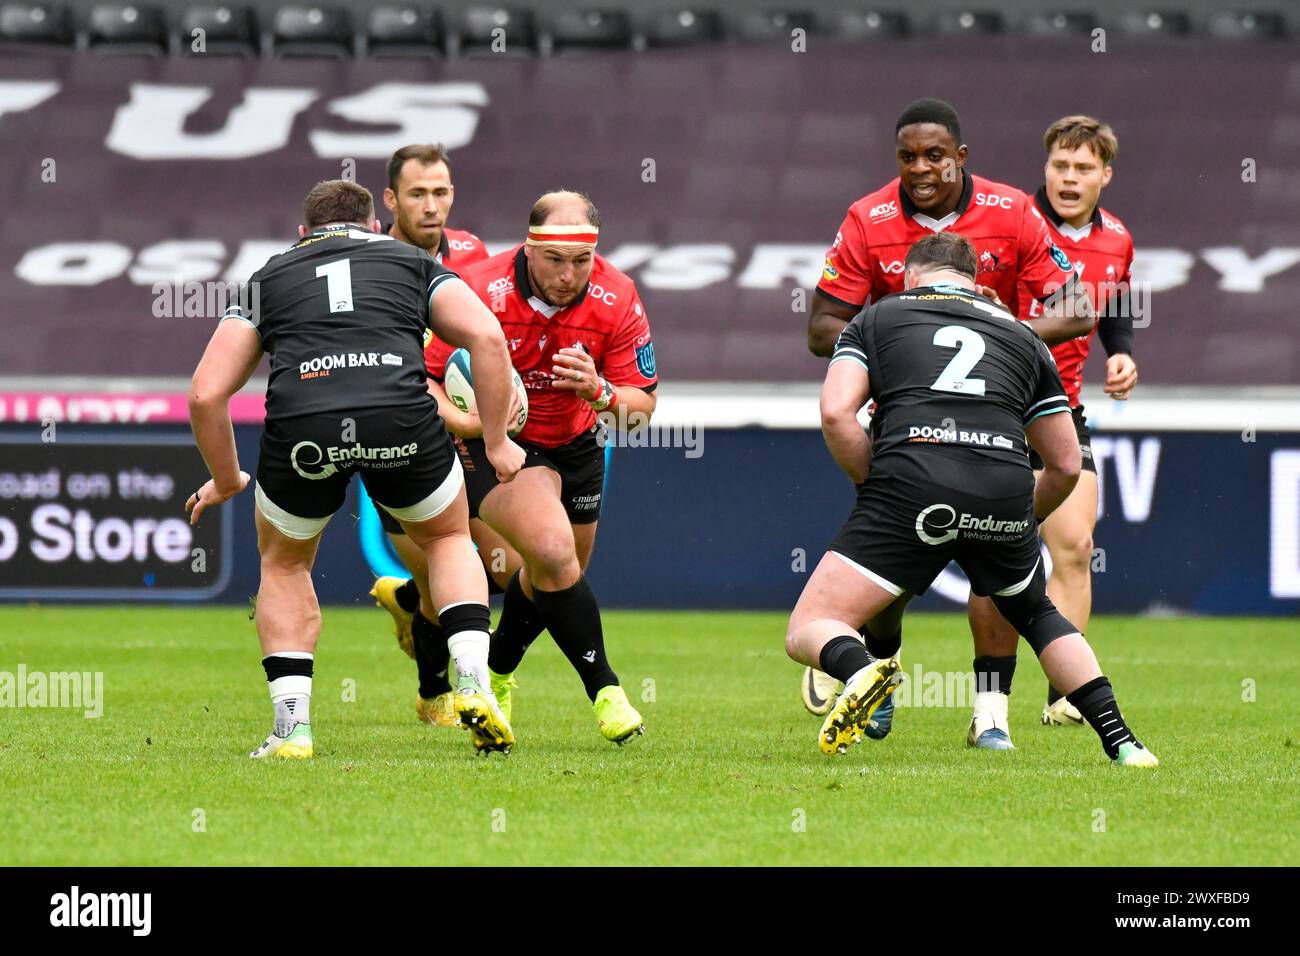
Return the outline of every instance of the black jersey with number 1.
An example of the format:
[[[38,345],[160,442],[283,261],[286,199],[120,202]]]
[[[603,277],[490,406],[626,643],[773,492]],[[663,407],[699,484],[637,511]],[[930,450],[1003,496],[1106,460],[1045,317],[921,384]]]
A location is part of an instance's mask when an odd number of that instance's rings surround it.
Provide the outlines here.
[[[961,475],[968,465],[989,461],[1029,467],[1023,428],[1041,415],[1070,412],[1068,400],[1047,345],[1027,326],[982,297],[953,285],[934,285],[888,296],[867,307],[846,326],[839,339],[831,362],[856,361],[868,370],[871,394],[877,405],[873,421],[872,471],[886,469],[904,457],[938,478]]]
[[[441,284],[458,278],[417,247],[350,225],[317,228],[283,253],[274,256],[251,277],[249,300],[228,310],[223,318],[252,324],[272,362],[265,405],[267,420],[330,412],[389,407],[428,407],[432,414],[437,407],[427,390],[423,350],[430,324],[429,300]]]

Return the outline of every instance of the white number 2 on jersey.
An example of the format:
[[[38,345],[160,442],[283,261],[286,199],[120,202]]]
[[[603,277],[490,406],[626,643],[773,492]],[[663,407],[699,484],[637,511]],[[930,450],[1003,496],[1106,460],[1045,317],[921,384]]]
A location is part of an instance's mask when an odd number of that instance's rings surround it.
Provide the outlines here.
[[[935,346],[960,349],[930,387],[934,390],[983,396],[985,392],[985,380],[968,378],[969,373],[983,356],[987,347],[979,333],[963,326],[951,325],[937,329],[933,339]]]
[[[318,266],[315,273],[317,277],[324,277],[327,282],[327,295],[332,313],[353,311],[353,301],[349,259],[343,259],[327,264]]]

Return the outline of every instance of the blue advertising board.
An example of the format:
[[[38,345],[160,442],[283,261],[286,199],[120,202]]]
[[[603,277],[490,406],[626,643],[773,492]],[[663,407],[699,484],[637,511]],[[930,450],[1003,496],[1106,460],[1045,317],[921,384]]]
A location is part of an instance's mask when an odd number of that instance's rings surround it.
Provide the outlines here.
[[[0,600],[211,601],[242,604],[257,590],[258,571],[250,492],[208,515],[185,541],[174,522],[204,469],[183,427],[64,425],[55,444],[43,444],[31,427],[0,436]],[[689,453],[674,447],[614,448],[591,579],[604,607],[789,609],[853,502],[853,489],[833,464],[816,430],[709,429],[706,442]],[[1100,477],[1100,518],[1094,537],[1094,605],[1098,612],[1293,615],[1300,611],[1300,433],[1277,433],[1115,432],[1093,436]],[[328,604],[364,603],[374,574],[396,571],[372,510],[353,482],[347,501],[325,532],[314,574],[321,601]],[[965,601],[966,585],[958,569],[949,568],[916,607],[956,610]],[[235,433],[244,469],[255,471],[259,428],[239,425]],[[77,511],[87,512],[82,532],[75,525]]]

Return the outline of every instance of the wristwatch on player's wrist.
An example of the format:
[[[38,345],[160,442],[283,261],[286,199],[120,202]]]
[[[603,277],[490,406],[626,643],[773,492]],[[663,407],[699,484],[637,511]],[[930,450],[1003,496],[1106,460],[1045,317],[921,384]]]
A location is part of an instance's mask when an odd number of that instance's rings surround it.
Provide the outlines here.
[[[601,386],[600,392],[596,398],[587,402],[592,411],[599,412],[606,410],[613,402],[615,398],[615,391],[612,385],[602,377],[600,380]]]

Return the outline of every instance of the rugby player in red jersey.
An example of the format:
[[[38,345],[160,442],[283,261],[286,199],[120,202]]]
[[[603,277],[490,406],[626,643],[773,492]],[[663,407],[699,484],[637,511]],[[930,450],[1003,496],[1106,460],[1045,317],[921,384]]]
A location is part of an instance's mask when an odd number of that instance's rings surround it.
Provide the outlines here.
[[[1087,334],[1092,329],[1091,304],[1074,275],[1073,263],[1054,245],[1030,197],[1016,188],[969,173],[965,167],[968,153],[955,109],[941,100],[921,98],[905,108],[895,124],[898,178],[852,204],[827,255],[808,321],[808,346],[814,354],[828,358],[843,327],[869,302],[903,290],[905,253],[919,238],[949,229],[971,240],[976,250],[980,291],[1027,319],[1032,301],[1044,303],[1043,313],[1028,322],[1049,345]],[[832,705],[836,682],[809,666],[801,677],[801,696],[809,711],[822,716]],[[977,653],[975,667],[977,686],[1002,687],[1001,664]],[[871,653],[878,658],[892,658],[902,636],[862,633]],[[892,727],[892,699],[876,713],[870,736],[882,739]],[[997,746],[996,733],[981,741],[979,746]]]
[[[410,144],[395,151],[387,165],[387,186],[382,199],[393,220],[388,235],[424,250],[436,261],[456,272],[489,257],[484,243],[475,234],[447,227],[455,197],[448,153],[443,144]],[[369,595],[392,615],[399,646],[418,663],[420,682],[416,711],[420,720],[435,726],[455,726],[456,719],[449,672],[450,654],[441,627],[422,612],[430,606],[427,569],[422,553],[386,511],[377,509],[381,524],[402,564],[411,572],[411,579],[385,576],[377,579]],[[500,590],[519,565],[519,557],[508,544],[479,520],[470,521],[473,538],[494,590]]]
[[[1137,382],[1137,368],[1132,356],[1133,329],[1129,294],[1134,241],[1122,222],[1098,205],[1102,190],[1111,180],[1119,142],[1110,127],[1089,116],[1071,115],[1058,120],[1045,131],[1045,183],[1033,197],[1057,246],[1071,259],[1099,317],[1096,331],[1107,353],[1105,394],[1116,400],[1126,400]],[[1073,491],[1039,528],[1053,563],[1047,591],[1052,601],[1068,619],[1086,633],[1091,611],[1091,564],[1098,503],[1098,480],[1083,408],[1079,400],[1082,377],[1092,338],[1091,334],[1054,345],[1051,350],[1067,394],[1082,453],[1082,473]],[[1014,668],[1018,635],[987,598],[971,597],[970,619],[980,653],[1009,659]],[[1083,725],[1084,718],[1072,704],[1049,685],[1043,725]],[[997,715],[984,714],[979,700],[972,725],[976,734]],[[1042,460],[1030,453],[1031,465],[1041,471]]]
[[[513,361],[528,390],[530,413],[517,442],[528,453],[523,469],[513,483],[500,483],[485,456],[480,426],[448,402],[443,414],[458,443],[472,514],[500,534],[521,554],[524,568],[507,582],[499,625],[491,638],[490,678],[504,712],[510,714],[514,672],[532,641],[546,629],[582,679],[604,737],[620,745],[644,730],[641,717],[628,700],[606,658],[600,612],[584,573],[591,557],[601,505],[605,452],[598,438],[597,412],[608,412],[633,426],[647,423],[656,406],[657,373],[650,329],[633,281],[596,253],[600,215],[586,195],[556,190],[539,197],[531,212],[526,243],[467,269],[462,277],[499,318]],[[439,386],[452,347],[434,339],[425,353],[436,399],[445,394]]]

